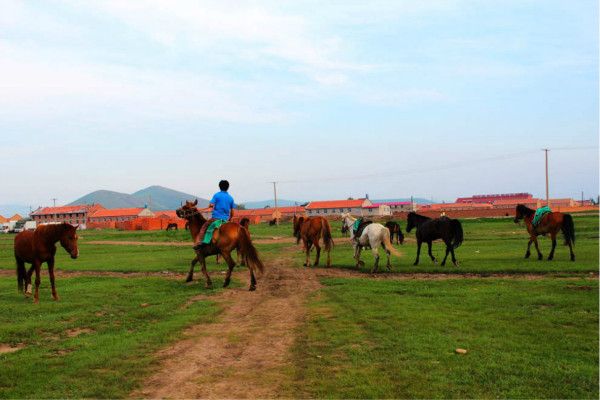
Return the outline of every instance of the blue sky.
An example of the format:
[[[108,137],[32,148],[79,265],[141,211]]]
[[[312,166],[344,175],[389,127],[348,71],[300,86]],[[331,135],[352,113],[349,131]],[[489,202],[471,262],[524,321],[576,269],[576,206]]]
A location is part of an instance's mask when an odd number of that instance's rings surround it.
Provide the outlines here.
[[[598,195],[598,5],[596,1],[377,1],[213,2],[150,0],[142,1],[64,1],[22,2],[3,0],[0,5],[0,169],[3,173],[0,203],[47,205],[56,196],[62,204],[98,188],[129,192],[155,184],[209,197],[220,178],[228,178],[237,201],[264,199],[272,195],[271,180],[279,180],[280,197],[305,200],[368,195],[373,198],[419,196],[443,201],[470,194],[525,191],[544,196],[543,147],[550,147],[551,196],[579,198],[582,189],[588,197]]]

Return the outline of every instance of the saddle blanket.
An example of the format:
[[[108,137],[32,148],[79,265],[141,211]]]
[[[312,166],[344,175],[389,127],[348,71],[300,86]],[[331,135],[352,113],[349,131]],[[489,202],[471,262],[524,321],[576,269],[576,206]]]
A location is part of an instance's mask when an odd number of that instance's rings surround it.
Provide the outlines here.
[[[207,229],[203,239],[202,242],[204,244],[208,244],[210,243],[215,229],[217,229],[222,225],[228,221],[217,219],[211,223]]]
[[[552,211],[549,206],[543,206],[545,207],[538,208],[535,213],[532,223],[532,224],[535,228],[540,222],[543,216],[547,214],[552,212]]]

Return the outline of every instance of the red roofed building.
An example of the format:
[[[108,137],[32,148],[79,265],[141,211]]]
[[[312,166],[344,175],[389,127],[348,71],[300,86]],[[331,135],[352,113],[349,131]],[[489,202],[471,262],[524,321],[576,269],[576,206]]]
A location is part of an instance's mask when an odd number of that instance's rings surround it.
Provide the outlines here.
[[[146,208],[120,208],[118,209],[100,209],[96,211],[89,216],[89,221],[94,223],[103,222],[117,222],[130,221],[135,219],[139,217],[154,217],[155,215],[150,209]]]
[[[89,217],[91,213],[103,208],[100,204],[94,205],[80,205],[70,206],[48,207],[40,208],[30,214],[31,218],[36,222],[36,225],[47,223],[59,223],[66,222],[74,225],[81,224],[81,229],[85,229],[85,225],[89,222]]]
[[[305,215],[305,208],[301,206],[290,206],[288,207],[279,207],[276,209],[273,207],[258,209],[238,210],[234,210],[234,217],[240,217],[240,219],[244,217],[249,217],[252,223],[255,218],[253,217],[260,217],[260,221],[270,221],[274,219],[284,219],[291,218],[295,215]]]
[[[0,215],[0,224],[9,222],[10,221],[6,218]]]
[[[458,198],[455,203],[493,203],[497,201],[506,201],[506,200],[519,202],[523,203],[528,201],[533,198],[532,194],[526,193],[510,193],[506,194],[495,194],[475,195],[468,197]]]
[[[364,198],[360,199],[352,200],[340,200],[318,201],[314,201],[309,203],[306,208],[306,211],[309,216],[327,216],[340,215],[343,213],[349,213],[360,216],[366,214],[364,208],[372,205],[371,200]]]

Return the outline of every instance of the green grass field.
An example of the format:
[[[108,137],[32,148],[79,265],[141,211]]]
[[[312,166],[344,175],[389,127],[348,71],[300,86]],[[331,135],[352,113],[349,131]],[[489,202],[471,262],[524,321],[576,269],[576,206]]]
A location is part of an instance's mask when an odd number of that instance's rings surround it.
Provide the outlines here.
[[[465,242],[456,252],[460,267],[434,265],[422,251],[420,266],[412,266],[416,252],[414,233],[406,235],[407,242],[400,248],[404,257],[392,259],[393,275],[416,273],[478,273],[483,277],[475,279],[419,280],[371,279],[369,274],[373,259],[369,251],[363,252],[364,278],[322,278],[323,288],[313,293],[307,305],[308,318],[295,333],[297,339],[291,353],[292,364],[286,396],[341,398],[438,398],[442,397],[598,398],[598,280],[589,274],[599,272],[598,216],[575,216],[577,262],[568,262],[568,249],[559,242],[554,261],[523,260],[527,238],[525,229],[508,219],[464,220]],[[187,304],[192,297],[207,292],[201,284],[185,285],[182,280],[169,277],[101,277],[90,275],[59,277],[56,284],[61,301],[51,301],[48,276],[44,265],[39,306],[17,294],[14,275],[0,275],[0,345],[21,346],[21,350],[0,355],[0,398],[97,397],[126,397],[156,367],[155,351],[181,337],[182,330],[189,325],[218,321],[220,308],[208,299]],[[107,230],[81,232],[79,260],[71,260],[60,247],[57,254],[57,269],[73,271],[162,272],[187,273],[193,254],[191,247],[166,246],[159,242],[189,242],[188,232],[124,232]],[[267,265],[274,259],[288,258],[290,267],[301,268],[303,257],[299,246],[288,242],[256,245]],[[347,238],[341,238],[339,222],[331,223],[336,243],[332,256],[334,269],[354,270],[352,251]],[[289,223],[274,228],[265,224],[251,227],[254,239],[290,238],[292,229]],[[0,235],[0,270],[15,271],[11,235]],[[91,244],[91,241],[131,241],[128,245]],[[539,238],[543,254],[547,256],[550,244],[548,238]],[[515,276],[508,279],[484,278],[493,272]],[[226,267],[209,260],[209,271],[223,271]],[[434,255],[443,257],[443,245],[434,243]],[[456,347],[469,350],[465,356],[453,353]],[[139,241],[156,243],[148,247],[134,244]],[[214,287],[218,287],[223,278],[217,273]],[[534,281],[524,274],[539,274]]]

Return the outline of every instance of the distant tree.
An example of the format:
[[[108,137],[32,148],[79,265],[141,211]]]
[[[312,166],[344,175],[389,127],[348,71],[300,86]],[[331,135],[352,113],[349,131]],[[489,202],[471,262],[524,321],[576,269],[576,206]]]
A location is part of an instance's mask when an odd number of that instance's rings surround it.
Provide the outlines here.
[[[348,197],[347,200],[354,200],[354,198],[352,197]]]
[[[238,204],[238,210],[246,210],[246,206],[243,204]]]

